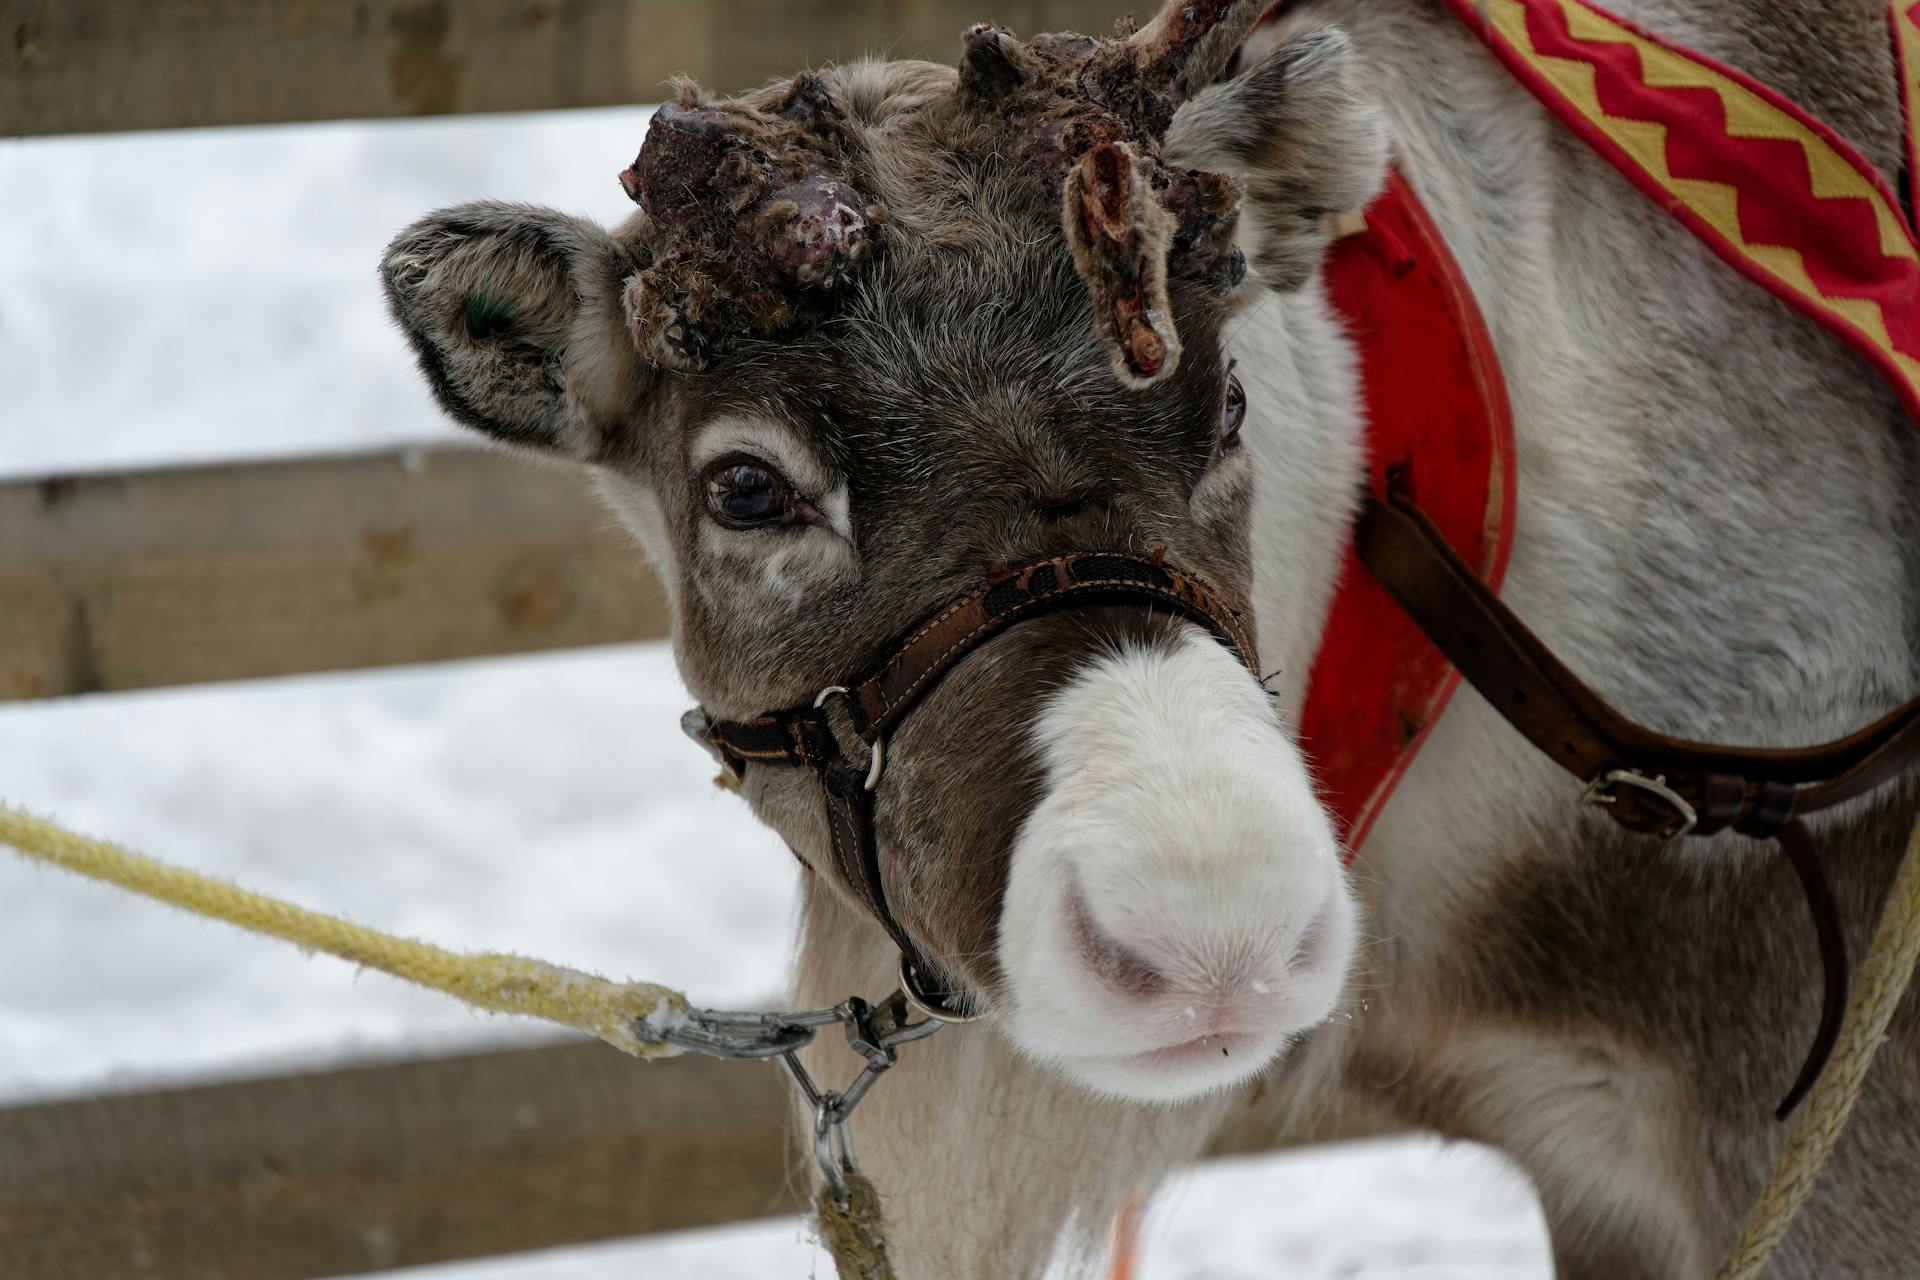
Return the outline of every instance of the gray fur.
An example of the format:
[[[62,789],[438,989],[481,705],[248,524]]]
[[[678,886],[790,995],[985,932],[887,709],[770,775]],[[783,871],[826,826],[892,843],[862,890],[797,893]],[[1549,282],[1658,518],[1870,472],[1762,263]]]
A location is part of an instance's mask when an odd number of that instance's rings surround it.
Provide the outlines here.
[[[1161,546],[1252,605],[1282,711],[1297,711],[1341,552],[1364,437],[1346,344],[1318,286],[1319,210],[1360,204],[1381,178],[1382,123],[1478,293],[1511,384],[1522,502],[1506,597],[1600,693],[1648,725],[1698,738],[1785,745],[1831,739],[1920,690],[1920,438],[1879,383],[1845,348],[1721,265],[1553,120],[1439,6],[1405,0],[1313,0],[1249,42],[1246,77],[1199,96],[1174,123],[1163,156],[1232,169],[1248,191],[1243,239],[1268,291],[1235,296],[1169,282],[1185,353],[1175,374],[1142,391],[1117,383],[1059,229],[1059,190],[1018,162],[1020,139],[980,101],[1019,88],[994,57],[964,94],[948,68],[864,63],[821,73],[849,122],[858,183],[890,211],[880,251],[817,330],[780,342],[747,340],[708,374],[662,373],[633,360],[609,266],[634,240],[498,206],[428,218],[389,252],[395,304],[447,406],[483,431],[601,461],[608,487],[674,585],[676,653],[691,688],[716,714],[736,716],[809,698],[992,562],[1081,545]],[[1031,1276],[1051,1254],[1088,1256],[1115,1205],[1209,1145],[1245,1147],[1300,1133],[1420,1126],[1502,1147],[1540,1188],[1563,1277],[1708,1277],[1733,1240],[1784,1133],[1768,1116],[1812,1033],[1817,973],[1803,910],[1778,859],[1732,837],[1680,852],[1623,840],[1573,803],[1578,790],[1464,690],[1382,816],[1357,869],[1372,936],[1350,1024],[1330,1024],[1255,1086],[1177,1108],[1096,1103],[1012,1052],[988,1025],[917,1044],[862,1110],[861,1157],[883,1190],[906,1276]],[[1120,640],[1165,634],[1135,618],[1064,615],[1011,632],[960,665],[895,740],[879,822],[889,894],[905,925],[990,1003],[1006,843],[1041,785],[1022,725],[1076,665]],[[1765,78],[1831,122],[1889,171],[1897,164],[1899,110],[1876,0],[1620,0],[1625,16]],[[1920,1257],[1920,1002],[1908,999],[1836,1160],[1786,1247],[1776,1275],[1897,1277]],[[718,535],[698,509],[699,433],[732,419],[768,424],[847,498],[847,529]],[[1920,801],[1912,785],[1852,806],[1817,832],[1857,952]],[[890,985],[887,941],[824,875],[809,878],[797,998],[821,1004]],[[819,800],[808,778],[759,770],[748,799],[802,856],[824,866]],[[465,335],[456,323],[475,287],[514,294],[529,360]],[[1229,354],[1254,393],[1245,451],[1222,455],[1213,427]]]
[[[1296,289],[1313,274],[1328,243],[1327,216],[1362,209],[1376,193],[1387,161],[1387,136],[1378,109],[1363,90],[1347,38],[1337,29],[1322,29],[1292,39],[1249,70],[1200,94],[1179,113],[1163,144],[1168,161],[1182,167],[1230,170],[1241,177],[1246,190],[1249,260],[1270,288]]]
[[[1539,108],[1448,14],[1415,6],[1331,0],[1302,9],[1298,24],[1341,23],[1419,188],[1477,290],[1510,380],[1520,451],[1520,527],[1504,596],[1602,694],[1645,723],[1701,739],[1786,745],[1827,740],[1878,717],[1920,688],[1920,437],[1876,378],[1844,346],[1730,271]],[[1736,837],[1677,852],[1625,841],[1573,805],[1568,785],[1470,692],[1448,711],[1357,865],[1378,943],[1362,977],[1372,1008],[1325,1053],[1344,1069],[1343,1107],[1494,1144],[1515,1157],[1541,1190],[1563,1277],[1709,1276],[1734,1239],[1785,1133],[1768,1114],[1795,1071],[1817,1017],[1817,967],[1804,907],[1780,858]],[[1881,8],[1870,0],[1759,6],[1644,0],[1618,7],[1626,17],[1761,75],[1837,126],[1891,173],[1899,115]],[[1920,1001],[1907,1000],[1856,1123],[1773,1273],[1784,1277],[1909,1275],[1920,1242]],[[1909,784],[1827,824],[1820,841],[1858,959],[1920,796]]]
[[[518,445],[597,460],[607,436],[645,392],[647,379],[611,305],[637,264],[632,253],[595,224],[546,210],[495,202],[477,202],[440,212],[415,224],[388,246],[381,269],[391,311],[412,342],[424,373],[447,412],[465,424]]]

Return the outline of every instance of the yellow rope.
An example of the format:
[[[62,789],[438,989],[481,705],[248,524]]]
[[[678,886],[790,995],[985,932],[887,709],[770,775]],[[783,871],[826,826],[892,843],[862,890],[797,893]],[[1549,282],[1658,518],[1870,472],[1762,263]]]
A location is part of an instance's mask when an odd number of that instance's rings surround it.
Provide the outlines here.
[[[1920,828],[1916,827],[1877,926],[1874,941],[1850,998],[1834,1059],[1826,1068],[1801,1111],[1766,1188],[1753,1209],[1741,1242],[1720,1269],[1717,1280],[1753,1280],[1762,1274],[1784,1234],[1809,1195],[1860,1095],[1869,1067],[1920,961]]]
[[[686,1010],[684,995],[647,983],[617,983],[583,971],[504,953],[465,954],[386,934],[151,859],[106,842],[87,838],[0,804],[0,841],[34,859],[224,922],[384,972],[496,1012],[539,1018],[585,1032],[639,1058],[671,1056],[680,1050],[640,1035],[641,1018],[656,1026]],[[1741,1242],[1719,1271],[1717,1280],[1754,1280],[1763,1272],[1788,1227],[1808,1196],[1861,1092],[1868,1069],[1920,960],[1920,828],[1916,826],[1847,1008],[1837,1052],[1804,1106],[1765,1191],[1752,1212]],[[847,1252],[844,1241],[828,1240],[837,1258]]]
[[[648,983],[616,983],[593,974],[524,957],[498,953],[465,954],[387,934],[151,859],[110,843],[84,837],[0,803],[0,841],[29,857],[210,918],[399,977],[492,1011],[539,1018],[588,1033],[636,1057],[655,1058],[676,1055],[682,1050],[644,1034],[645,1028],[664,1028],[688,1010],[683,994]],[[821,1234],[841,1276],[850,1280],[892,1280],[877,1194],[865,1179],[853,1174],[853,1200],[842,1210],[824,1190],[817,1206]]]
[[[661,1041],[643,1038],[637,1020],[656,1026],[686,1011],[685,996],[668,988],[646,983],[616,983],[591,973],[504,953],[460,953],[367,928],[151,859],[106,842],[83,837],[4,805],[0,805],[0,841],[37,860],[215,919],[429,987],[491,1011],[543,1019],[587,1033],[639,1058],[677,1055],[678,1049]]]
[[[842,1172],[847,1184],[848,1200],[844,1207],[836,1201],[830,1188],[823,1183],[816,1193],[814,1208],[820,1236],[835,1264],[838,1280],[896,1280],[886,1238],[879,1195],[869,1180],[857,1171],[847,1170]]]

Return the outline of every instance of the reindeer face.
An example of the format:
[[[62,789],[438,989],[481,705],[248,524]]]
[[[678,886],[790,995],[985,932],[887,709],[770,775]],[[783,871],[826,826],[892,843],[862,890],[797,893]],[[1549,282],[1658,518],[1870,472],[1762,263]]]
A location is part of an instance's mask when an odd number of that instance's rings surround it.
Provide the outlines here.
[[[1251,471],[1238,434],[1245,408],[1222,338],[1249,291],[1234,234],[1241,190],[1231,178],[1163,163],[1159,146],[1179,100],[1210,80],[1239,34],[1214,25],[1227,1],[1176,7],[1130,41],[1043,36],[1027,45],[978,27],[959,73],[925,64],[856,64],[723,104],[688,93],[661,113],[623,182],[642,210],[616,232],[525,206],[470,205],[426,218],[395,241],[383,265],[393,307],[448,411],[500,439],[586,462],[661,569],[674,603],[676,655],[689,686],[713,715],[732,719],[802,703],[864,669],[901,632],[1005,562],[1093,547],[1165,551],[1245,608]],[[1252,674],[1193,623],[1118,606],[1072,611],[1019,625],[961,661],[895,732],[875,808],[884,882],[895,915],[956,987],[996,1012],[1014,1042],[1094,1088],[1134,1097],[1180,1097],[1245,1078],[1330,1010],[1344,975],[1353,927],[1332,838],[1298,755]],[[745,786],[756,811],[831,882],[821,795],[811,771],[754,767]],[[1283,226],[1268,244],[1312,233],[1318,216]]]

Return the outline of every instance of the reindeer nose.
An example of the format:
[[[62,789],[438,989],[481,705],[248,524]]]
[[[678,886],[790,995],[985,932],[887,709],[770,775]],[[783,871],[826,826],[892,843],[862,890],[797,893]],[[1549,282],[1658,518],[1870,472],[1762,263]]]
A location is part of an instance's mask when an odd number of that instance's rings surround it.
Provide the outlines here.
[[[1066,929],[1077,958],[1103,985],[1121,997],[1152,1004],[1177,1004],[1198,1035],[1238,1030],[1238,1025],[1291,990],[1297,978],[1315,974],[1324,963],[1331,904],[1305,914],[1305,926],[1290,928],[1283,921],[1302,918],[1297,902],[1272,902],[1272,918],[1261,920],[1255,885],[1235,897],[1255,910],[1230,926],[1195,929],[1196,915],[1187,904],[1174,904],[1166,919],[1135,911],[1126,925],[1103,927],[1082,888],[1076,884],[1066,897]]]
[[[1098,977],[1119,993],[1138,998],[1150,998],[1164,993],[1169,983],[1165,974],[1138,950],[1104,933],[1094,921],[1083,894],[1077,886],[1069,895],[1067,904],[1068,928],[1079,956]]]
[[[1023,826],[1013,849],[997,947],[1008,1000],[1006,1026],[1019,1048],[1096,1090],[1145,1101],[1187,1098],[1246,1080],[1336,1009],[1353,951],[1356,907],[1343,882],[1334,834],[1303,766],[1262,693],[1233,656],[1196,630],[1169,644],[1124,648],[1083,668],[1049,706],[1035,734],[1048,757],[1049,786]]]

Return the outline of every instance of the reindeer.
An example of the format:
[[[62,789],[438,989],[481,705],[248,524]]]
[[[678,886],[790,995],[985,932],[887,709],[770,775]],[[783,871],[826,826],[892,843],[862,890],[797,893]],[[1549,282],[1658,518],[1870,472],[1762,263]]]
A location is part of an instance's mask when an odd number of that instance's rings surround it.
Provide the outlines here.
[[[1516,541],[1502,596],[1594,687],[1644,724],[1695,738],[1791,746],[1839,736],[1920,688],[1920,452],[1892,397],[1838,343],[1721,266],[1544,113],[1438,5],[1407,0],[1304,0],[1242,42],[1259,10],[1244,0],[1175,0],[1146,26],[1103,40],[970,30],[959,66],[858,61],[721,101],[681,84],[622,180],[641,208],[614,230],[544,209],[480,202],[428,216],[395,239],[382,266],[393,310],[445,410],[499,442],[586,467],[666,583],[679,671],[716,718],[806,704],[995,565],[1082,548],[1163,549],[1254,625],[1260,666],[1172,611],[1104,605],[1029,621],[969,653],[892,734],[870,818],[890,916],[980,1022],[916,1046],[861,1111],[861,1161],[882,1190],[903,1275],[1006,1278],[1091,1259],[1117,1205],[1210,1148],[1255,1147],[1300,1134],[1422,1128],[1504,1150],[1538,1187],[1563,1277],[1706,1277],[1733,1240],[1784,1133],[1769,1115],[1816,1015],[1815,961],[1791,874],[1738,840],[1671,849],[1608,825],[1475,694],[1461,692],[1347,873],[1293,728],[1361,484],[1363,427],[1352,348],[1321,287],[1330,213],[1365,207],[1394,161],[1427,202],[1477,292],[1511,387],[1520,475]],[[1620,0],[1625,15],[1769,81],[1897,172],[1900,121],[1881,8],[1870,0]],[[1827,1178],[1781,1254],[1780,1277],[1912,1275],[1920,1260],[1920,1011],[1909,998]],[[752,767],[743,794],[808,868],[795,996],[811,1006],[894,985],[895,945],[839,869],[818,789],[804,771]],[[1911,785],[1851,805],[1815,827],[1850,940],[1865,940],[1920,798]]]

